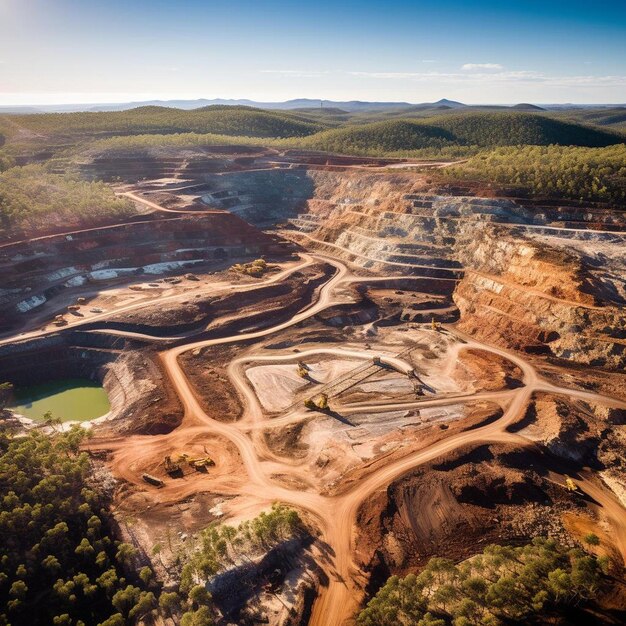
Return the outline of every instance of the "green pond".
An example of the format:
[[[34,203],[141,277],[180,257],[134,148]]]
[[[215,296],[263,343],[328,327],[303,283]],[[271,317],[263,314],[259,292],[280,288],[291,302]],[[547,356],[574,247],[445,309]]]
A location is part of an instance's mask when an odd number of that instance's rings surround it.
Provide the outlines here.
[[[18,413],[34,420],[42,421],[46,412],[51,412],[53,417],[60,418],[64,421],[87,421],[101,416],[107,413],[110,408],[109,400],[106,392],[100,384],[86,379],[64,379],[21,388],[16,388],[14,392],[14,400],[10,407]]]

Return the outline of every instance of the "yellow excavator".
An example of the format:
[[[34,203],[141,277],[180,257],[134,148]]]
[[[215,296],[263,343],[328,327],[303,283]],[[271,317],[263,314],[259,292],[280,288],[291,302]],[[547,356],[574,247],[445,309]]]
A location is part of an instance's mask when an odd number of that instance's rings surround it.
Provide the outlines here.
[[[568,476],[565,476],[565,486],[568,491],[574,492],[578,492],[580,490],[575,482],[575,481]]]
[[[309,374],[309,367],[302,361],[298,361],[297,366],[297,374],[302,378],[306,378]]]
[[[431,327],[433,331],[440,331],[441,329],[441,323],[435,320],[434,316],[432,317],[431,318]]]
[[[209,457],[207,456],[194,459],[188,459],[187,461],[190,467],[199,472],[206,472],[209,467],[215,466],[215,462]]]

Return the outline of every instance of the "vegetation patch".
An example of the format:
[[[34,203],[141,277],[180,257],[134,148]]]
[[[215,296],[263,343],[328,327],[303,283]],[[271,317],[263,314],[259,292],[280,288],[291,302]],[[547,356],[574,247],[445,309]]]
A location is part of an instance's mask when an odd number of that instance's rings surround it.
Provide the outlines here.
[[[0,173],[0,235],[22,231],[27,234],[49,231],[62,226],[70,229],[99,223],[103,221],[132,215],[135,211],[132,202],[125,198],[118,197],[109,186],[101,182],[88,182],[71,173],[53,173],[41,165],[30,165],[22,167],[14,167]]]
[[[54,114],[36,114],[12,116],[16,124],[32,132],[41,134],[72,135],[111,133],[122,135],[149,133],[179,133],[184,132],[209,133],[258,137],[282,137],[305,136],[326,128],[323,124],[312,121],[308,118],[284,112],[264,110],[252,107],[234,106],[211,106],[190,110],[184,110],[168,107],[144,106],[124,111],[108,112],[85,112]]]
[[[607,558],[596,558],[578,549],[565,549],[551,539],[535,538],[531,544],[520,547],[489,546],[480,554],[457,565],[447,559],[433,558],[419,575],[410,574],[404,578],[392,576],[357,618],[357,626],[393,626],[413,624],[419,626],[497,626],[505,624],[527,624],[537,617],[546,615],[567,606],[577,606],[594,598],[601,589],[608,566]]]
[[[49,437],[34,430],[24,437],[13,438],[5,434],[0,436],[0,584],[0,624],[17,626],[82,625],[122,626],[136,621],[156,609],[156,593],[147,589],[152,572],[146,567],[139,578],[125,573],[135,561],[136,551],[133,546],[112,539],[108,502],[89,482],[90,464],[88,456],[78,450],[86,432],[76,427],[67,432]]]
[[[432,150],[449,150],[453,148],[465,147],[468,151],[480,147],[524,145],[568,145],[594,147],[602,147],[624,142],[625,136],[619,133],[558,120],[534,114],[505,112],[507,113],[469,113],[433,117],[425,120],[391,120],[324,131],[301,140],[300,145],[326,151],[368,155],[409,154],[413,151]]]
[[[532,195],[544,197],[561,197],[582,201],[599,201],[620,204],[626,203],[626,143],[602,148],[593,148],[554,146],[542,146],[501,147],[488,152],[482,152],[464,163],[444,170],[446,177],[452,180],[486,181],[504,185],[521,187]]]
[[[243,522],[236,527],[227,525],[215,525],[203,531],[191,555],[180,557],[186,562],[182,569],[180,581],[180,595],[176,598],[172,597],[173,610],[183,606],[182,626],[197,626],[211,623],[216,611],[211,598],[206,589],[207,582],[218,574],[232,568],[250,564],[256,555],[263,555],[280,544],[291,540],[308,536],[308,532],[297,512],[289,507],[279,504],[274,504],[269,512],[263,512],[254,519]]]

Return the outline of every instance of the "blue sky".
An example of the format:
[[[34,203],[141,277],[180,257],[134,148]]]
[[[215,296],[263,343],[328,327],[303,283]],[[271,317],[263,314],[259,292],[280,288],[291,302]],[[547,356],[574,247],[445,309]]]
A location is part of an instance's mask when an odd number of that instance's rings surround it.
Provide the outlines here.
[[[445,97],[470,103],[561,102],[626,102],[626,1],[485,1],[384,0],[299,2],[280,0],[0,0],[0,104],[107,102],[161,98],[247,98],[270,101],[301,97],[341,100],[430,101]]]

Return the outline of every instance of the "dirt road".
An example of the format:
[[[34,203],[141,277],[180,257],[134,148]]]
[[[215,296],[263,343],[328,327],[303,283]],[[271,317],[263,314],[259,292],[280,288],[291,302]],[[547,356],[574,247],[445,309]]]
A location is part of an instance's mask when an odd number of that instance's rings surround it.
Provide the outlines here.
[[[227,211],[219,209],[193,210],[194,209],[169,209],[147,199],[132,192],[129,191],[118,194],[127,197],[136,202],[158,211],[162,212],[180,214],[196,214],[200,215],[224,213]]]
[[[311,484],[305,469],[292,460],[274,456],[261,443],[260,433],[273,424],[267,424],[259,400],[247,381],[242,366],[244,362],[292,360],[314,355],[320,349],[282,356],[247,356],[233,360],[227,373],[243,403],[243,416],[236,422],[223,422],[212,419],[203,409],[179,361],[179,357],[186,351],[255,340],[277,333],[307,319],[326,308],[342,302],[334,293],[341,284],[358,281],[340,261],[312,254],[313,259],[332,264],[337,272],[318,290],[316,301],[287,321],[265,329],[222,338],[193,342],[162,352],[160,356],[171,383],[183,406],[184,416],[181,426],[168,435],[127,437],[123,439],[94,441],[89,446],[106,448],[113,451],[112,469],[114,474],[141,486],[141,472],[148,462],[176,450],[186,449],[192,443],[210,438],[230,444],[243,468],[245,477],[200,475],[181,482],[169,481],[159,493],[163,500],[178,501],[190,495],[204,491],[253,496],[260,502],[280,501],[306,511],[315,520],[321,532],[320,541],[328,546],[329,561],[322,565],[329,579],[329,585],[320,589],[309,624],[313,626],[341,626],[351,622],[361,600],[366,580],[353,561],[356,519],[360,506],[377,491],[422,465],[465,446],[496,442],[510,442],[533,445],[518,434],[512,434],[506,429],[522,417],[533,394],[540,391],[567,395],[593,402],[626,408],[626,401],[589,392],[576,391],[553,385],[540,378],[532,365],[515,353],[478,342],[447,325],[445,330],[463,341],[463,349],[474,348],[486,351],[507,359],[521,369],[523,385],[517,389],[440,397],[430,397],[410,403],[373,403],[367,410],[395,410],[408,407],[442,405],[474,400],[492,400],[504,408],[501,418],[482,427],[451,435],[424,449],[413,451],[381,467],[363,473],[348,486],[332,495],[322,495]],[[626,511],[591,477],[584,477],[579,486],[606,509],[626,560]],[[288,474],[307,487],[288,488],[273,479],[276,474]],[[325,352],[344,357],[362,358],[370,353],[329,347]],[[310,418],[303,412],[296,411],[282,419],[293,423]],[[347,412],[365,410],[362,406],[344,407]]]
[[[58,333],[70,328],[74,329],[83,325],[95,322],[108,320],[114,316],[145,308],[156,303],[161,304],[189,300],[189,292],[183,292],[169,296],[149,295],[138,302],[110,309],[105,312],[71,320],[65,327],[41,329],[21,333],[17,338],[13,336],[0,340],[0,345],[12,343],[17,339],[24,340]],[[206,287],[200,286],[192,291],[194,295],[219,295],[224,292],[235,292],[239,293],[263,288],[275,283],[283,281],[292,274],[312,265],[316,262],[311,255],[301,253],[299,262],[267,278],[254,283],[243,285],[230,285],[224,290],[216,290],[215,285],[210,284]],[[90,332],[100,332],[133,338],[155,341],[170,341],[181,338],[177,336],[169,337],[158,337],[150,334],[119,331],[107,329],[95,329]]]

